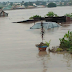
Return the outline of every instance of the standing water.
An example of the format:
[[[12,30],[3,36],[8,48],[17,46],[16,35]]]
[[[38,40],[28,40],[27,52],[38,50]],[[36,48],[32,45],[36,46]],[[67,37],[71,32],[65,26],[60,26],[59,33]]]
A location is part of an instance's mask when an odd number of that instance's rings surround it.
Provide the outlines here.
[[[10,14],[9,15],[8,17],[1,17],[0,20],[0,72],[72,72],[72,55],[68,53],[59,53],[57,54],[53,53],[49,53],[48,50],[48,48],[46,52],[39,52],[37,48],[36,46],[35,48],[35,44],[37,44],[41,42],[42,40],[41,41],[41,36],[40,31],[42,30],[30,30],[30,27],[34,25],[35,24],[31,24],[15,23],[11,23],[14,22],[25,20],[32,16],[37,14],[38,15],[44,16],[46,14],[50,11],[52,11],[60,16],[61,16],[67,13],[72,13],[72,7],[66,6],[68,7],[63,7],[49,8],[45,8],[29,9],[15,10],[5,11]],[[62,38],[65,33],[69,30],[71,31],[72,29],[72,24],[68,24],[68,26],[63,26],[59,28],[54,28],[46,31],[46,33],[44,35],[44,41],[49,41],[51,38],[51,42],[50,47],[54,46],[58,46],[59,44],[59,38]]]

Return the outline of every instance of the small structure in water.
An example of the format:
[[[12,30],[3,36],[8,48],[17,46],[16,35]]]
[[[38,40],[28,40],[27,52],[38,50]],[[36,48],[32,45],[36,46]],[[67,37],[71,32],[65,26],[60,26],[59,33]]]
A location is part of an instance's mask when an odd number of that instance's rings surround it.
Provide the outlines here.
[[[0,17],[7,17],[8,15],[8,13],[7,13],[2,10],[0,10]]]
[[[40,26],[41,24],[41,32],[42,42],[40,44],[36,44],[36,47],[38,47],[39,51],[46,51],[46,48],[49,47],[50,42],[50,40],[48,44],[48,42],[44,43],[43,42],[44,31],[43,27],[44,28],[43,22],[41,22]]]
[[[43,27],[44,29],[48,29],[58,27],[60,27],[60,25],[55,22],[43,22]],[[29,28],[32,29],[41,29],[41,22],[37,22],[39,23],[35,23],[32,27]]]

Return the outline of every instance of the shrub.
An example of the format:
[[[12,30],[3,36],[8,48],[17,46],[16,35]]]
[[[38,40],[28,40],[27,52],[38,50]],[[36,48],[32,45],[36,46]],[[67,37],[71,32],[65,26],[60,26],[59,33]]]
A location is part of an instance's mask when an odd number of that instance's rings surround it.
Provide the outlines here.
[[[72,55],[72,47],[71,48],[70,46],[69,51]]]
[[[51,41],[51,39],[49,42],[45,42],[47,46],[49,46]]]
[[[48,12],[48,14],[46,14],[46,16],[51,17],[57,17],[58,15],[53,12]]]
[[[68,13],[70,14],[66,14],[63,16],[72,17],[72,13]]]
[[[55,7],[58,6],[54,3],[49,3],[47,7]]]
[[[60,41],[60,47],[65,50],[68,50],[72,45],[72,31],[70,32],[69,30],[68,33],[65,34],[64,37],[59,39]]]
[[[38,15],[35,15],[31,17],[28,19],[40,18],[42,17]]]
[[[61,48],[56,48],[58,49],[55,51],[59,52],[64,50]]]

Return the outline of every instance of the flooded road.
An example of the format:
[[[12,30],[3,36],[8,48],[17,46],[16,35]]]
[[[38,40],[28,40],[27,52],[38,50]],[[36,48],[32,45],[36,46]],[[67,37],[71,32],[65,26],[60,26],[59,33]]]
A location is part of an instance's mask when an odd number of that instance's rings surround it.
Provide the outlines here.
[[[30,30],[30,27],[34,25],[35,24],[29,24],[11,23],[14,22],[25,20],[29,18],[29,17],[37,14],[43,16],[49,12],[47,11],[52,11],[61,16],[67,13],[72,13],[72,7],[67,6],[69,7],[64,7],[50,8],[46,8],[30,9],[19,10],[15,10],[5,11],[10,14],[9,15],[8,17],[1,17],[0,20],[0,72],[72,72],[72,55],[68,53],[59,53],[57,54],[53,53],[49,53],[48,50],[48,48],[46,52],[39,52],[37,47],[35,47],[35,44],[37,44],[41,42],[42,41],[41,38],[40,30]],[[67,33],[68,30],[72,31],[72,24],[68,25],[70,26],[63,26],[59,28],[56,28],[48,30],[46,32],[44,35],[44,42],[47,41],[49,41],[51,38],[51,42],[50,47],[54,46],[58,46],[59,44],[59,38],[62,38],[65,33]]]

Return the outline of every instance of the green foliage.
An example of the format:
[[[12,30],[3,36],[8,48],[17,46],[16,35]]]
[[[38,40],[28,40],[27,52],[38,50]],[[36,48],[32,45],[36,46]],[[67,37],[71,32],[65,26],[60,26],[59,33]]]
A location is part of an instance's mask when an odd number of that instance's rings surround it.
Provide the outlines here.
[[[41,46],[48,46],[49,47],[51,40],[48,42],[44,42],[46,43],[41,42],[40,44],[36,44],[36,47]]]
[[[25,2],[24,5],[27,6],[28,6],[28,2]]]
[[[72,13],[68,13],[70,14],[66,14],[63,16],[72,17]]]
[[[55,7],[58,6],[54,3],[49,3],[47,7]]]
[[[46,45],[49,47],[51,40],[48,42],[45,41]]]
[[[49,11],[47,15],[46,13],[46,16],[51,17],[57,17],[58,15],[51,11],[50,13]]]
[[[31,2],[29,2],[29,6],[33,6],[33,3]]]
[[[70,46],[69,51],[72,55],[72,47],[71,48]]]
[[[70,0],[69,5],[72,5],[72,0]]]
[[[59,52],[64,50],[61,48],[57,48],[56,52]]]
[[[40,44],[36,44],[36,47],[41,46],[48,46],[49,47],[51,40],[48,42],[44,42],[46,43],[41,42]]]
[[[3,5],[6,5],[6,2],[3,2]]]
[[[42,17],[38,15],[35,15],[31,17],[28,19],[40,18]]]
[[[13,2],[10,2],[11,7],[13,4]]]
[[[24,5],[24,1],[22,1],[21,4],[21,6]]]
[[[60,47],[64,49],[64,50],[68,50],[72,45],[72,31],[70,32],[69,30],[68,33],[65,34],[64,37],[59,39],[60,41]]]
[[[33,3],[31,2],[25,2],[24,5],[27,6],[33,6]],[[22,3],[21,2],[21,4],[22,4]]]

